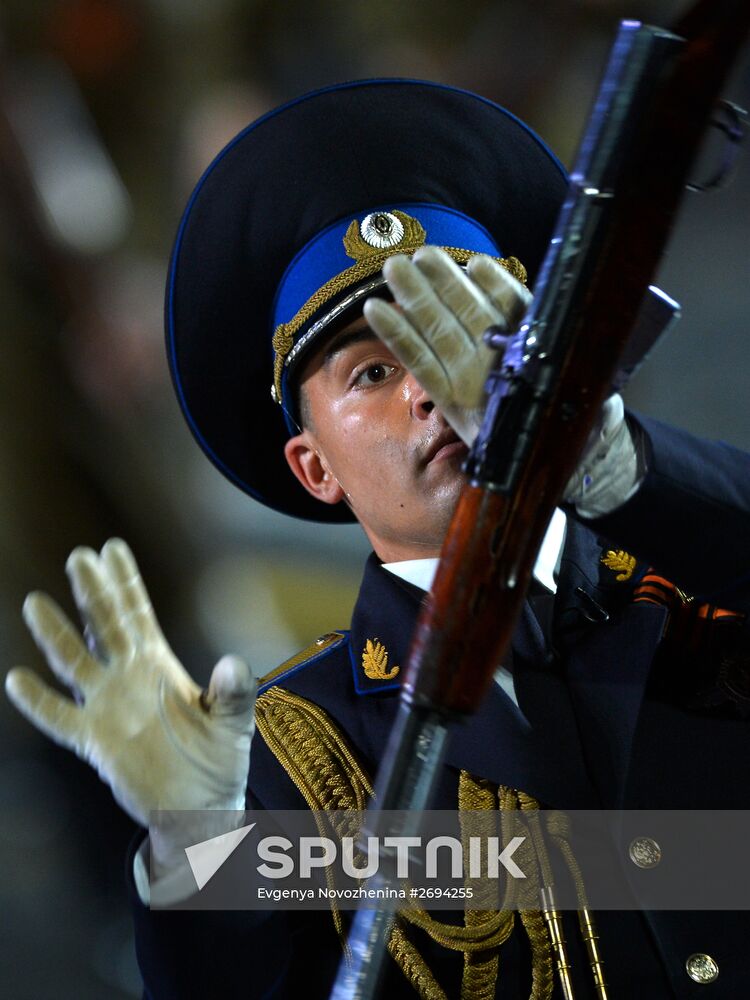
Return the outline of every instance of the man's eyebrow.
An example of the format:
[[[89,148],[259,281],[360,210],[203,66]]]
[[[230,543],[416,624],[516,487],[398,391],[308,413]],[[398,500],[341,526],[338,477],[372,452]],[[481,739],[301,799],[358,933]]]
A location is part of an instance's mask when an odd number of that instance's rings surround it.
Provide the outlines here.
[[[337,336],[335,336],[327,346],[323,358],[323,366],[328,367],[336,356],[340,354],[349,347],[355,344],[367,341],[377,341],[377,337],[370,327],[366,325],[358,329],[343,332]]]

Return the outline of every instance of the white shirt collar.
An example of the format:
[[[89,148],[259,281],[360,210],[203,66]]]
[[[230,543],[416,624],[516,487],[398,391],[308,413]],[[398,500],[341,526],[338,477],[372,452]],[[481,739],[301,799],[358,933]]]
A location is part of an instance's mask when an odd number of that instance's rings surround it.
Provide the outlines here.
[[[562,510],[555,508],[541,546],[533,571],[534,578],[548,590],[554,594],[557,589],[555,574],[559,563],[566,532],[566,517]],[[425,591],[430,591],[438,563],[438,558],[426,558],[382,564],[384,569]]]

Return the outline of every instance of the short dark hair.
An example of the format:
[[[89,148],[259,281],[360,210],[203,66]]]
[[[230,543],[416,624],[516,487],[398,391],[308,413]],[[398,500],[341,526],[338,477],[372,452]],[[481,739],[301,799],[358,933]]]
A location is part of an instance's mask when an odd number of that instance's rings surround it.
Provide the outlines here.
[[[310,403],[309,397],[303,382],[301,382],[294,387],[293,397],[294,415],[298,421],[300,430],[309,429],[313,429],[312,410]]]

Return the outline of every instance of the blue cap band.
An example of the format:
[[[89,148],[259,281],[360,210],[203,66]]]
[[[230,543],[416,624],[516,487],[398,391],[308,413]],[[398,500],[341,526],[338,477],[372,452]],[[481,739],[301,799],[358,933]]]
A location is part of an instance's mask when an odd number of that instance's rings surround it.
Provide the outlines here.
[[[308,300],[329,280],[356,263],[344,250],[343,238],[353,218],[348,215],[344,220],[334,223],[319,233],[293,258],[280,282],[273,309],[273,328],[282,323],[288,323]],[[426,244],[454,247],[501,257],[501,251],[483,226],[469,217],[451,208],[425,203],[400,203],[377,206],[364,211],[358,217],[360,221],[372,212],[399,210],[417,219],[426,231]],[[394,253],[398,252],[398,247],[394,247]]]

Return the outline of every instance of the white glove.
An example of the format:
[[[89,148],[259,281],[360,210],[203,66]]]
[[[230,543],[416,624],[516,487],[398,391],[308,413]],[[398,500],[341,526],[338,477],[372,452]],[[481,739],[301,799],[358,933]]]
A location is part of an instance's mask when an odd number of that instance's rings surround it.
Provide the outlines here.
[[[512,334],[531,303],[531,294],[504,268],[489,256],[478,255],[470,259],[465,273],[442,249],[427,245],[412,256],[395,255],[386,261],[383,271],[397,306],[376,298],[366,301],[363,312],[371,328],[416,378],[463,441],[471,446],[479,428],[484,408],[484,387],[497,350],[488,346],[483,336],[490,326]],[[637,453],[625,418],[622,398],[616,394],[606,399],[582,457],[563,494],[563,502],[574,504],[580,516],[591,518],[605,515],[628,500],[640,484]]]
[[[511,333],[524,314],[531,300],[531,294],[498,263],[488,256],[478,255],[470,259],[466,273],[440,248],[426,245],[412,256],[394,255],[385,262],[383,272],[398,307],[379,298],[369,299],[364,306],[364,315],[374,332],[393,352],[425,389],[451,426],[467,445],[471,445],[479,428],[484,407],[484,389],[487,377],[497,352],[485,343],[482,335],[491,326]]]
[[[78,704],[54,691],[32,671],[17,667],[7,674],[6,690],[13,703],[39,729],[92,765],[112,790],[116,800],[134,820],[146,826],[151,810],[244,810],[250,744],[254,728],[255,681],[246,665],[236,657],[223,657],[213,670],[207,692],[202,692],[174,656],[159,627],[132,554],[123,540],[108,540],[100,555],[86,547],[73,550],[66,567],[78,609],[97,652],[90,652],[80,634],[58,606],[45,594],[31,593],[23,606],[25,622],[56,675],[74,690]],[[200,831],[181,832],[187,843],[177,844],[181,834],[172,823],[162,831],[151,829],[153,850],[168,867]]]
[[[640,456],[624,416],[624,404],[620,394],[613,394],[604,401],[598,420],[591,432],[582,456],[564,491],[563,502],[574,504],[578,514],[585,518],[596,518],[609,513],[621,505],[635,493],[642,480]]]

